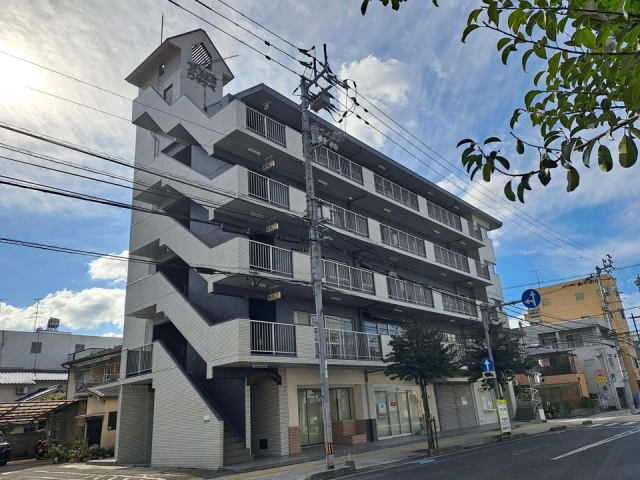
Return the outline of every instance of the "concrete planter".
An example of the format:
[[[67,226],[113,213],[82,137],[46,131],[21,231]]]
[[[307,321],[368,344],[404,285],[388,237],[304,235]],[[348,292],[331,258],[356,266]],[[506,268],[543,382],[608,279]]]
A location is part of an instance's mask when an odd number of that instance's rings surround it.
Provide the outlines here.
[[[572,417],[583,417],[593,415],[595,412],[593,408],[588,408],[578,407],[580,408],[576,408],[570,409],[569,414]]]

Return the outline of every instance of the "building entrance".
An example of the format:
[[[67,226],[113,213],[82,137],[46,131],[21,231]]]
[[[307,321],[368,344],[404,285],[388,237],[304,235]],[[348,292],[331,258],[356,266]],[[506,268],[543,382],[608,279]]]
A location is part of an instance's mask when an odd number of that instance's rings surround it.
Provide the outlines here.
[[[322,400],[320,390],[298,390],[298,403],[301,446],[306,446],[324,443],[324,428],[322,412]],[[329,391],[332,421],[335,422],[355,419],[355,415],[353,405],[353,388],[334,388]]]
[[[423,429],[422,411],[418,392],[414,391],[375,391],[376,406],[377,432],[379,438],[384,437],[412,434]]]

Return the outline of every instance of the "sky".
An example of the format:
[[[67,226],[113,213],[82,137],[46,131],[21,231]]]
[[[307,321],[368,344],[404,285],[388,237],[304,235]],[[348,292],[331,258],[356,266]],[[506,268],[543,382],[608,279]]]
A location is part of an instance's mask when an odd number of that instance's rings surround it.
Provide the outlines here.
[[[507,152],[515,152],[508,124],[514,109],[520,106],[537,70],[532,56],[529,73],[523,73],[518,51],[504,67],[495,45],[499,37],[484,28],[473,32],[464,44],[460,40],[469,12],[482,2],[474,0],[442,1],[440,8],[419,0],[405,2],[398,13],[373,1],[365,18],[360,15],[359,2],[277,0],[270,2],[236,0],[230,5],[298,47],[308,48],[326,43],[332,69],[342,78],[354,79],[360,93],[410,133],[394,127],[405,139],[369,117],[380,133],[351,116],[346,120],[346,131],[502,221],[505,226],[492,233],[505,299],[516,300],[529,285],[591,274],[606,254],[611,254],[619,267],[640,263],[637,238],[640,231],[637,210],[640,190],[633,187],[640,167],[624,170],[617,165],[610,174],[580,167],[581,186],[568,195],[562,177],[544,188],[535,180],[524,205],[509,203],[502,195],[505,179],[498,176],[490,183],[472,181],[461,171],[459,139],[499,136]],[[133,161],[135,130],[129,120],[137,89],[123,79],[160,44],[161,19],[164,14],[164,38],[203,27],[223,56],[239,55],[226,61],[236,78],[225,87],[225,93],[236,93],[261,82],[292,98],[299,78],[223,32],[227,32],[295,70],[295,64],[285,56],[193,0],[174,0],[224,31],[220,31],[169,2],[145,0],[22,1],[4,0],[0,26],[0,121]],[[122,332],[127,262],[0,244],[0,329],[30,330],[44,325],[50,316],[61,319],[61,329],[83,334],[117,336]],[[110,254],[127,256],[130,211],[0,184],[0,237]],[[0,175],[49,185],[129,203],[130,190],[65,175],[22,163],[52,165],[27,153],[33,152],[130,177],[133,171],[0,128]],[[216,0],[202,2],[294,56],[302,58],[296,50]],[[636,267],[614,271],[628,312],[639,314],[640,296],[634,282]],[[515,171],[530,171],[538,159],[529,151],[512,162]],[[536,131],[524,121],[514,131],[524,139],[536,140]]]

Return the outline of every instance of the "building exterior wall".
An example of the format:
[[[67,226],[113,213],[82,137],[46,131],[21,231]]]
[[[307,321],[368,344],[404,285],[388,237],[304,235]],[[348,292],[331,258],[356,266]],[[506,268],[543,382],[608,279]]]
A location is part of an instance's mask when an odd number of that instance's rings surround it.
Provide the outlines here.
[[[147,385],[138,386],[132,385],[121,386],[118,404],[118,408],[116,450],[115,454],[117,463],[122,464],[147,464],[151,463],[154,405],[154,394],[150,392]]]
[[[43,388],[51,387],[62,384],[64,386],[66,386],[64,381],[36,381],[35,384],[30,384],[0,385],[0,402],[9,402],[14,401],[33,393]],[[18,394],[17,387],[27,387],[27,394],[22,393]]]

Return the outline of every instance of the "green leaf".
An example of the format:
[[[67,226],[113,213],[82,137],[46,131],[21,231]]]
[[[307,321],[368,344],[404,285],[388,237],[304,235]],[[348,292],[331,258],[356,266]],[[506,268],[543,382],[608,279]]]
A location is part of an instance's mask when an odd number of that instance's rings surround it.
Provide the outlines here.
[[[566,161],[570,163],[572,162],[572,158],[574,153],[575,146],[576,146],[578,142],[578,138],[573,140],[569,141],[562,150],[562,158]]]
[[[529,180],[531,176],[531,173],[524,175],[521,179],[521,184],[525,190],[531,190],[531,188],[529,184]]]
[[[475,147],[476,146],[472,145],[463,151],[462,156],[463,157],[461,157],[464,164],[466,161],[470,161],[468,157],[475,151]]]
[[[507,37],[500,39],[497,43],[497,47],[498,51],[502,50],[506,44],[508,44],[511,40],[511,39]]]
[[[637,138],[640,138],[640,130],[630,125],[629,128],[629,129],[633,135]]]
[[[456,147],[457,148],[464,144],[469,143],[475,143],[474,140],[470,139],[464,139],[459,142]]]
[[[490,182],[491,176],[491,167],[490,163],[486,163],[483,167],[482,172],[482,177],[485,182]]]
[[[363,16],[366,14],[366,9],[367,11],[368,4],[370,0],[363,0],[363,2],[361,5],[361,12]]]
[[[513,202],[514,201],[516,200],[516,197],[512,189],[512,185],[510,180],[505,186],[504,189],[504,193],[507,199]]]
[[[583,153],[582,160],[584,165],[588,168],[590,168],[590,155],[595,142],[591,142],[584,148]]]
[[[501,57],[503,64],[507,65],[507,61],[508,57],[512,50],[512,48],[508,47],[510,48],[505,48],[502,53]]]
[[[573,37],[574,41],[580,45],[586,48],[590,49],[594,49],[596,46],[596,36],[591,30],[587,29],[583,29],[576,31]]]
[[[526,108],[530,107],[533,100],[533,99],[541,92],[537,90],[533,90],[528,92],[525,96],[525,104]]]
[[[524,204],[524,188],[522,183],[520,183],[517,188],[517,196],[520,202]]]
[[[489,19],[498,26],[499,17],[499,13],[497,8],[498,6],[498,2],[496,1],[492,1],[487,10],[487,14]]]
[[[638,152],[637,148],[634,142],[630,137],[631,136],[624,135],[621,140],[619,146],[619,161],[620,165],[624,168],[628,168],[632,166],[636,163]]]
[[[481,166],[477,165],[473,171],[470,176],[470,180],[472,181],[475,175],[481,167]]]
[[[499,138],[495,137],[490,137],[486,139],[483,145],[487,145],[489,143],[497,142],[501,142],[501,140]]]
[[[530,56],[533,52],[533,50],[529,50],[525,52],[522,58],[522,61],[523,71],[526,72],[526,64]]]
[[[541,168],[557,168],[557,163],[552,160],[551,159],[547,153],[543,153],[541,156],[540,163]]]
[[[570,192],[574,190],[578,187],[580,178],[578,171],[573,167],[570,167],[567,172],[567,192]]]
[[[478,28],[479,28],[479,25],[475,24],[471,24],[473,25],[469,25],[464,29],[461,41],[464,43],[468,35],[473,31]]]
[[[519,118],[522,112],[521,113],[520,109],[516,109],[514,112],[510,121],[510,128],[512,128],[513,129]]]
[[[516,144],[516,149],[517,153],[521,155],[525,152],[525,148],[523,142],[519,139],[517,139]]]
[[[604,145],[600,145],[598,149],[598,162],[600,169],[604,172],[609,172],[613,167],[613,163],[611,154],[608,148]]]
[[[496,160],[503,166],[505,170],[509,170],[510,168],[510,164],[507,159],[501,156],[496,156],[495,159]]]
[[[549,168],[542,168],[538,174],[538,177],[543,186],[547,186],[551,179],[551,176]]]

